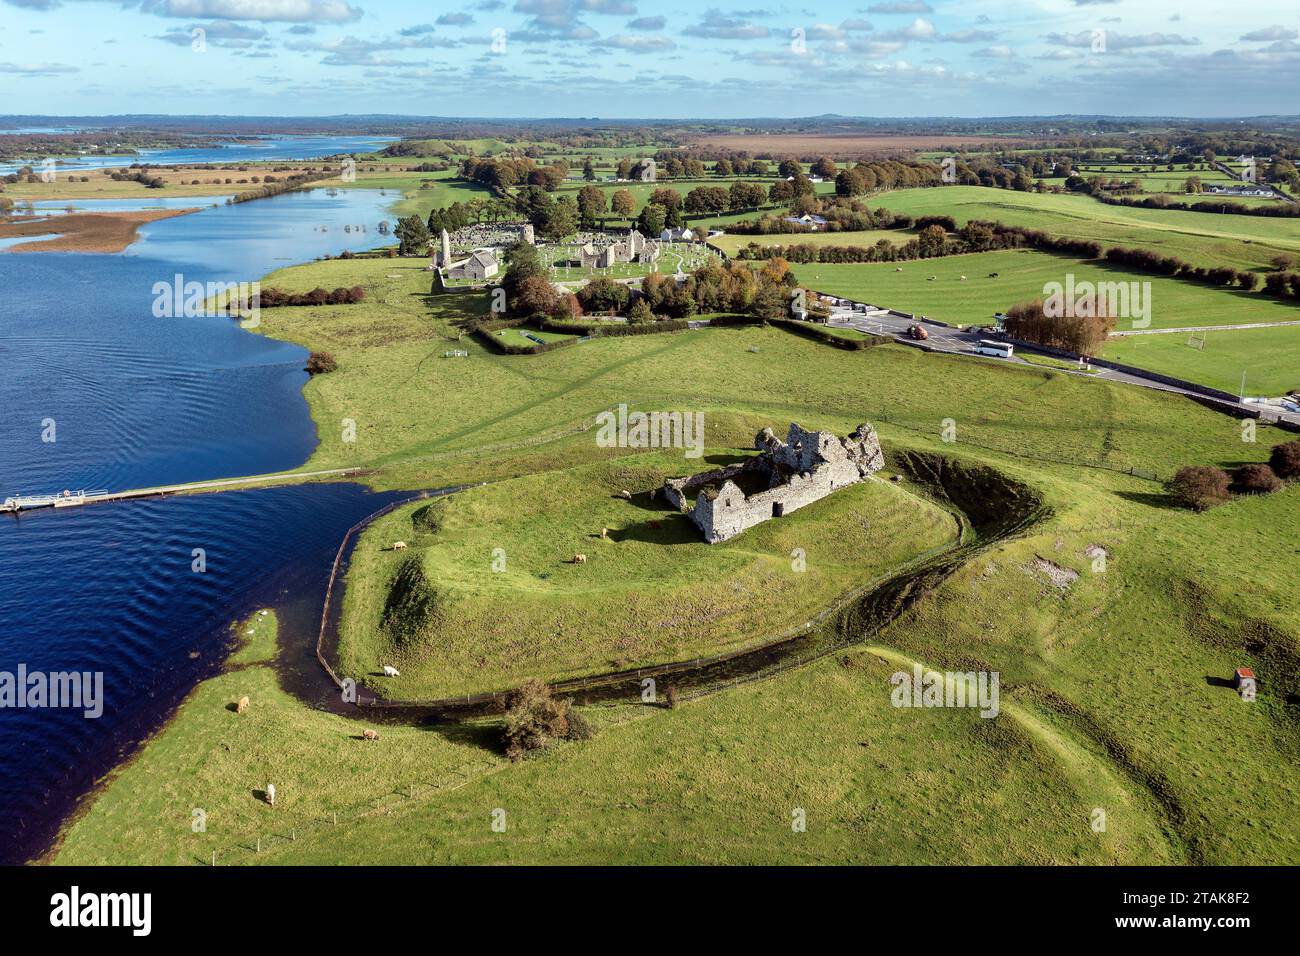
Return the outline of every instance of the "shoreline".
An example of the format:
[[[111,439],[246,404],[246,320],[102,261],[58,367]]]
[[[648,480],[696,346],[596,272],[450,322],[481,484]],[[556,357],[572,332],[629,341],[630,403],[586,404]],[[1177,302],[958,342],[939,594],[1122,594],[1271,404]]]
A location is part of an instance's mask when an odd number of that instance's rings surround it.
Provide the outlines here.
[[[184,708],[207,683],[235,669],[234,659],[247,644],[237,630],[259,616],[265,608],[279,627],[280,608],[260,605],[243,618],[235,608],[227,632],[235,641],[227,641],[220,663],[214,672],[194,683],[152,729],[124,753],[78,798],[69,812],[64,815],[47,845],[23,861],[23,865],[53,865],[68,832],[88,813],[116,779],[143,755],[149,743],[157,739],[173,726]],[[373,470],[360,468],[249,476],[198,483],[227,486],[175,491],[179,494],[218,493],[271,485],[284,486],[301,485],[323,480],[351,480],[374,491],[373,484],[362,479]],[[80,217],[89,218],[144,216],[141,221],[130,224],[128,239],[115,250],[94,250],[120,252],[135,240],[138,227],[148,222],[199,211],[198,207],[181,210],[143,210],[138,213],[106,213]],[[88,251],[92,250],[58,248],[61,239],[24,244],[8,251]],[[318,452],[320,424],[315,411],[308,401],[309,419],[318,444],[297,468],[306,468]],[[36,235],[52,233],[47,221],[28,224]],[[252,334],[288,344],[296,344],[267,334],[263,328],[245,330]],[[385,206],[385,213],[391,215],[392,206],[404,197],[399,196]],[[262,279],[285,267],[278,266],[267,271]],[[49,218],[65,220],[75,218],[68,215]],[[5,235],[4,224],[0,224],[0,236]]]
[[[147,209],[127,211],[88,213],[76,213],[25,220],[21,219],[0,223],[0,239],[56,234],[58,238],[17,244],[5,250],[10,253],[41,252],[120,253],[137,240],[139,228],[153,222],[199,211],[201,207],[180,209]]]

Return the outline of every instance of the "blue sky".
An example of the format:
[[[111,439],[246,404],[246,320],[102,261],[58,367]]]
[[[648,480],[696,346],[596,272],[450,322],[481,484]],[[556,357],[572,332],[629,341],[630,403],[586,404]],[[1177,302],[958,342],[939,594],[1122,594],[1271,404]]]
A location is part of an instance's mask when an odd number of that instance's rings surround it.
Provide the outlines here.
[[[292,115],[367,113],[499,117],[727,117],[841,114],[871,116],[976,116],[1088,113],[1140,115],[1242,116],[1300,112],[1300,8],[1294,0],[1257,0],[1231,8],[1198,0],[831,0],[804,8],[745,0],[739,3],[651,3],[644,0],[466,0],[462,3],[397,0],[0,0],[0,112],[67,115],[133,112]]]

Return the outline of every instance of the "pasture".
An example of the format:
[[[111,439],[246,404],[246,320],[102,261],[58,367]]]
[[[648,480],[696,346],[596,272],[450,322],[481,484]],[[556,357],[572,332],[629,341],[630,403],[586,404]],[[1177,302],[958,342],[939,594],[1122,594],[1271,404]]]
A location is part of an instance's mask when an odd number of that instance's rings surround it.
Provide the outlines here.
[[[1064,286],[1071,275],[1076,283],[1138,283],[1141,290],[1149,283],[1149,298],[1144,291],[1139,297],[1150,306],[1149,327],[1139,315],[1120,317],[1116,330],[1136,328],[1175,328],[1300,320],[1300,308],[1258,293],[1217,288],[1118,268],[1099,261],[1086,261],[1033,250],[1013,250],[892,263],[832,264],[818,263],[792,265],[799,283],[817,291],[847,297],[957,325],[991,324],[994,313],[1003,312],[1018,303],[1047,297],[1046,285],[1055,282]],[[1130,299],[1130,311],[1136,313],[1137,297]]]
[[[1089,196],[1028,193],[977,186],[949,186],[893,191],[868,197],[869,204],[916,216],[951,215],[959,225],[971,219],[993,220],[1046,231],[1054,235],[1097,240],[1104,246],[1142,247],[1202,266],[1229,266],[1237,269],[1263,271],[1270,269],[1272,258],[1280,253],[1300,254],[1300,229],[1291,219],[1123,207],[1103,204]]]
[[[429,487],[494,477],[503,482],[394,513],[361,538],[345,615],[355,654],[402,655],[404,689],[495,686],[497,680],[691,652],[698,634],[723,644],[800,617],[850,580],[859,583],[944,535],[941,494],[920,482],[861,485],[713,548],[616,493],[679,470],[664,454],[597,448],[591,430],[595,414],[622,400],[637,408],[701,410],[707,423],[704,462],[719,462],[749,445],[757,428],[791,421],[844,433],[860,421],[874,421],[893,468],[910,449],[993,469],[1034,488],[1050,511],[1041,523],[978,553],[863,644],[786,673],[666,707],[633,701],[584,708],[597,736],[512,765],[501,756],[499,717],[431,727],[385,723],[379,742],[359,739],[369,721],[322,712],[286,693],[270,660],[268,625],[258,621],[237,669],[204,683],[65,831],[55,863],[224,863],[451,862],[1284,863],[1297,859],[1300,627],[1293,568],[1300,523],[1300,488],[1236,500],[1202,515],[1173,507],[1158,483],[1121,472],[1132,466],[1166,477],[1181,465],[1259,462],[1285,434],[1265,426],[1246,444],[1237,421],[1175,396],[1062,373],[919,352],[893,344],[851,353],[774,328],[742,327],[593,341],[536,356],[499,356],[467,338],[468,359],[438,358],[485,301],[468,293],[429,296],[421,262],[360,258],[317,262],[272,275],[266,282],[291,291],[362,284],[368,297],[361,305],[267,309],[259,332],[334,352],[340,367],[305,387],[322,442],[306,468],[367,465],[378,487]],[[891,707],[890,676],[913,663],[1000,673],[1001,714]],[[1245,706],[1221,680],[1242,664],[1262,675],[1258,702]],[[385,629],[383,606],[404,572],[434,599],[394,604]],[[793,579],[787,553],[805,546],[810,575]],[[268,781],[279,791],[274,811],[256,797]],[[339,440],[340,419],[356,421],[357,441]],[[194,806],[207,809],[206,832],[190,829]],[[492,809],[506,809],[507,831],[491,831]],[[492,547],[505,550],[505,571],[490,571]],[[244,693],[253,701],[245,715],[228,709]],[[399,536],[412,546],[400,554],[382,550]],[[1096,807],[1106,811],[1106,831],[1091,828]],[[808,816],[806,833],[790,827],[798,809]],[[1045,561],[1078,577],[1046,575]],[[625,536],[593,539],[602,525]]]

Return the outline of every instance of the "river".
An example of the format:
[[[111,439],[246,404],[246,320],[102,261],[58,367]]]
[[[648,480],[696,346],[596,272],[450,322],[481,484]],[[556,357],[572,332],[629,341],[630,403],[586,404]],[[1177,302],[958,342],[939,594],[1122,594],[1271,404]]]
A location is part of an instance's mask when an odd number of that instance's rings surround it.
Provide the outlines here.
[[[227,318],[156,318],[152,308],[156,282],[254,280],[277,267],[384,242],[376,227],[398,194],[322,188],[229,206],[221,205],[147,225],[124,255],[0,252],[0,495],[92,488],[122,489],[291,469],[305,461],[317,443],[303,393],[305,350],[253,334]],[[104,713],[91,719],[71,709],[4,707],[0,714],[0,862],[19,862],[45,850],[63,820],[100,777],[165,720],[196,682],[219,669],[229,646],[228,622],[266,603],[285,608],[287,625],[302,630],[317,617],[334,549],[348,527],[389,500],[352,483],[258,489],[0,516],[0,673],[85,671],[103,673]],[[206,570],[194,571],[196,549],[201,550]]]

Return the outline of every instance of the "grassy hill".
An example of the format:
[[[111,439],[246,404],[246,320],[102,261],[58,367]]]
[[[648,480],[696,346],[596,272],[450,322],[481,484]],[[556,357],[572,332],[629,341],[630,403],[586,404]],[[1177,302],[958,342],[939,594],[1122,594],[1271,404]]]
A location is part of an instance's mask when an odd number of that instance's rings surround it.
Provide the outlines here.
[[[514,764],[502,757],[499,716],[446,724],[382,724],[379,742],[359,739],[370,721],[322,711],[286,692],[262,622],[232,671],[198,687],[174,720],[110,781],[66,832],[55,862],[249,863],[590,862],[1294,863],[1299,857],[1300,611],[1293,580],[1300,529],[1300,486],[1197,513],[1174,508],[1158,482],[1125,472],[1132,467],[1166,477],[1181,465],[1258,463],[1285,434],[1265,426],[1246,444],[1238,421],[1175,396],[1062,374],[886,345],[853,353],[765,326],[590,340],[540,355],[499,356],[466,339],[467,359],[440,357],[483,300],[463,293],[431,297],[421,264],[376,258],[316,262],[271,276],[266,283],[293,290],[361,284],[369,294],[362,305],[267,309],[260,331],[334,352],[340,367],[305,388],[322,440],[308,468],[367,465],[377,486],[423,488],[497,477],[507,481],[447,500],[442,511],[397,513],[363,540],[347,598],[355,648],[376,656],[398,650],[375,615],[410,560],[451,614],[406,636],[414,689],[482,686],[532,673],[570,673],[612,661],[681,653],[759,633],[944,537],[932,518],[957,505],[1014,520],[1018,505],[962,484],[975,468],[1028,486],[1046,507],[1039,522],[966,553],[952,572],[918,579],[901,614],[879,630],[849,615],[853,645],[813,663],[683,701],[675,710],[631,700],[584,707],[597,736]],[[895,469],[911,463],[904,486],[859,486],[717,549],[675,540],[669,524],[623,540],[582,539],[606,526],[623,533],[652,519],[610,495],[634,478],[650,484],[668,468],[662,458],[597,447],[589,429],[596,414],[623,401],[638,409],[694,409],[706,414],[706,460],[746,447],[759,427],[792,421],[842,432],[872,420]],[[890,676],[915,662],[938,669],[996,671],[1001,677],[1001,713],[892,707]],[[807,533],[815,538],[801,597],[777,562]],[[1260,674],[1260,699],[1246,705],[1223,683],[1237,665]],[[480,569],[496,546],[506,550],[507,577],[490,579]],[[381,550],[392,535],[413,544],[402,557]],[[274,810],[257,798],[269,781],[279,793]],[[192,831],[193,808],[206,810],[206,830]],[[343,441],[342,420],[356,422],[358,441]],[[506,811],[505,833],[490,828],[495,809]],[[563,557],[581,549],[589,563],[563,566]],[[791,829],[794,811],[806,812],[807,832]],[[253,705],[242,715],[229,707],[245,693]]]
[[[360,676],[396,664],[402,677],[376,684],[377,693],[397,698],[430,699],[512,687],[531,677],[553,680],[682,660],[759,643],[805,623],[842,594],[922,554],[955,543],[958,527],[950,515],[924,499],[882,481],[867,482],[719,545],[708,545],[687,518],[648,497],[668,477],[716,466],[718,455],[707,462],[683,459],[679,453],[645,455],[511,480],[395,511],[366,531],[353,555],[340,646],[343,672]],[[803,568],[795,570],[791,555],[804,551]],[[396,539],[409,543],[406,551],[389,550]],[[631,502],[618,496],[625,487],[638,496]],[[585,565],[571,563],[576,552],[588,556]]]

